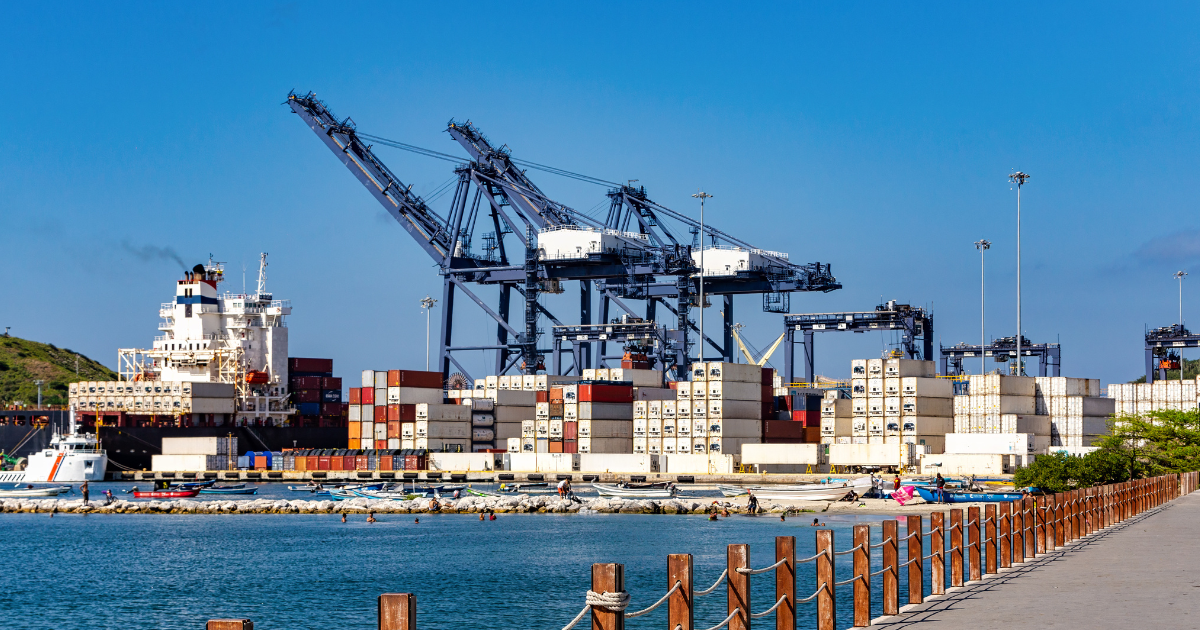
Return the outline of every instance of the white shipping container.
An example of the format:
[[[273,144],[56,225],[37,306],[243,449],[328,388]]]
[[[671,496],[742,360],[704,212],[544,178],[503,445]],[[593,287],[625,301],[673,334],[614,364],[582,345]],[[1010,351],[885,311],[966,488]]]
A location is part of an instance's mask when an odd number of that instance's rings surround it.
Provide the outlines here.
[[[410,440],[415,438],[415,422],[406,422],[401,424],[401,438]],[[409,448],[414,448],[410,446]]]
[[[884,392],[884,378],[869,378],[867,381],[867,397],[882,397]]]
[[[849,417],[853,415],[852,401],[848,399],[839,399],[833,400],[827,399],[822,401],[821,406],[821,417]]]
[[[628,420],[633,417],[633,403],[582,402],[578,404],[578,419],[615,419]]]
[[[692,438],[707,436],[707,430],[708,420],[701,418],[694,418],[692,422]]]
[[[641,437],[643,438],[648,436],[648,420],[643,418],[634,418],[632,422],[633,428],[633,436],[636,438]]]
[[[1027,434],[973,434],[951,433],[946,435],[945,449],[947,453],[972,454],[1017,454],[1040,453],[1050,446],[1049,436],[1038,436]]]
[[[375,370],[363,370],[361,373],[361,377],[360,386],[364,388],[368,388],[375,389]],[[386,379],[385,384],[386,386]]]
[[[708,382],[702,381],[697,382],[692,382],[690,385],[691,392],[690,397],[693,401],[698,400],[705,400],[707,397]],[[684,387],[687,385],[680,383],[677,387]]]
[[[707,438],[694,438],[692,442],[692,454],[704,454],[708,452]]]
[[[596,368],[595,371],[595,380],[600,381],[609,381],[611,380],[608,368]]]
[[[953,383],[947,379],[923,377],[903,377],[901,381],[902,396],[917,396],[931,398],[953,398]]]
[[[674,419],[677,415],[678,404],[676,401],[666,400],[662,402],[662,415],[664,419],[670,418]]]
[[[665,437],[672,437],[676,436],[676,419],[672,418],[669,419],[665,418],[661,419],[662,427],[662,435]]]
[[[703,419],[707,417],[707,408],[705,404],[706,401],[692,401],[691,410],[691,417],[694,419]]]
[[[933,377],[935,374],[935,363],[931,360],[927,361],[907,359],[887,359],[884,363],[884,377]]]
[[[387,435],[387,422],[374,423],[374,433],[373,440],[386,440],[388,436]]]
[[[867,378],[882,378],[884,375],[883,359],[868,359],[866,364],[867,368]]]
[[[521,438],[517,437],[507,438],[507,453],[517,453],[521,452]]]
[[[848,417],[823,417],[821,420],[821,433],[825,435],[846,436],[851,434],[852,428],[852,419]]]
[[[867,374],[867,360],[863,359],[852,359],[852,368],[851,372],[852,378],[865,378]]]
[[[662,421],[658,418],[652,418],[647,420],[648,434],[651,437],[662,437]]]
[[[151,470],[157,472],[196,471],[223,470],[229,468],[229,460],[231,455],[227,454],[221,455],[199,454],[152,454],[151,459]],[[233,463],[236,467],[236,456]]]
[[[762,387],[761,383],[721,381],[709,381],[707,385],[707,391],[706,395],[709,400],[729,400],[762,401]]]
[[[954,400],[947,398],[929,398],[921,396],[902,397],[901,408],[902,415],[919,416],[944,416],[948,417],[954,415]]]
[[[868,420],[868,435],[882,434],[884,430],[884,417],[870,417]]]
[[[867,400],[867,412],[868,416],[880,416],[884,415],[884,399],[881,397],[869,397]]]
[[[889,396],[884,398],[884,416],[899,416],[901,413],[901,397],[897,396]]]
[[[851,400],[851,416],[864,416],[868,415],[868,398],[855,398]]]
[[[539,439],[548,439],[549,435],[549,419],[543,420],[540,419],[535,421],[535,437]]]
[[[901,392],[901,377],[885,377],[884,382],[884,396],[900,396]]]
[[[366,440],[370,440],[374,439],[374,423],[370,422],[360,422],[360,439]]]
[[[633,401],[633,407],[632,418],[638,418],[645,419],[649,417],[649,407],[646,401]]]
[[[864,398],[868,395],[867,382],[868,382],[866,378],[853,378],[851,381],[851,394],[852,398]]]
[[[705,380],[712,381],[730,381],[756,383],[762,384],[762,367],[751,364],[740,364],[717,362],[710,362],[706,364],[707,372]]]
[[[633,437],[633,453],[638,454],[646,454],[648,450],[647,437]]]
[[[535,417],[539,419],[545,418],[549,418],[550,415],[549,402],[537,402],[535,406]]]
[[[623,382],[632,382],[634,387],[661,388],[663,382],[661,370],[611,368],[609,371],[609,377],[612,381]]]
[[[416,420],[449,421],[455,420],[464,421],[470,421],[471,409],[463,405],[443,404],[417,403],[415,411]]]
[[[547,422],[549,422],[549,437],[554,440],[561,440],[563,437],[563,419],[552,419]]]
[[[726,400],[712,400],[708,402],[707,413],[707,418],[740,418],[762,420],[762,403],[758,401]]]
[[[236,437],[163,437],[161,443],[161,450],[163,455],[226,455],[232,452],[236,454],[239,452],[237,446],[238,442]]]
[[[537,420],[523,420],[521,423],[521,437],[526,438],[532,438],[536,437]]]
[[[691,391],[692,393],[691,383],[686,381],[677,382],[676,391],[676,399],[679,401],[689,401],[691,398]]]
[[[662,419],[662,407],[663,401],[659,400],[649,401],[647,409],[647,417],[653,419]]]

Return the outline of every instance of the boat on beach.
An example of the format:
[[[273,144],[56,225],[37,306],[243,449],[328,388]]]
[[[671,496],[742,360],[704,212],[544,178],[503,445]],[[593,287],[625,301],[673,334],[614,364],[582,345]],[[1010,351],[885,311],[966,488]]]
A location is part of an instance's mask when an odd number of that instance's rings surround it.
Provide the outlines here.
[[[1018,492],[975,492],[955,490],[944,490],[940,492],[935,488],[921,487],[913,487],[919,496],[927,502],[934,503],[964,503],[987,502],[1004,502],[1013,501],[1024,498],[1025,494]]]
[[[862,491],[871,487],[871,480],[868,476],[849,481],[826,483],[818,483],[790,486],[762,486],[749,488],[748,492],[754,494],[759,500],[795,500],[826,501],[842,499],[850,490],[862,495]]]
[[[257,487],[248,487],[244,484],[235,484],[226,486],[211,486],[199,488],[199,494],[210,495],[253,495],[257,494]]]
[[[35,487],[27,487],[23,488],[19,486],[10,489],[6,488],[0,489],[0,498],[23,498],[46,497],[57,496],[71,491],[71,486]]]
[[[661,483],[655,484],[605,484],[593,483],[592,486],[601,497],[635,498],[669,498],[677,494],[674,484]]]
[[[164,490],[134,491],[133,494],[136,498],[190,498],[195,497],[200,493],[200,489],[181,489],[177,490],[168,489]]]

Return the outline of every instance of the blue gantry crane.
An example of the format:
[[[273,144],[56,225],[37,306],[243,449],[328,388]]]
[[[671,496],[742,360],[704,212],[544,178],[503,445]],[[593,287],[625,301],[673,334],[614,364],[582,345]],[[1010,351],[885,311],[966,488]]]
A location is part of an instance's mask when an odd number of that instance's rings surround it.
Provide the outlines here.
[[[1020,370],[1017,366],[1016,336],[994,339],[986,347],[965,343],[960,343],[950,347],[940,346],[940,368],[942,374],[955,376],[966,374],[965,361],[990,357],[996,362],[1005,363],[1012,361],[1010,371]],[[1061,344],[1035,344],[1022,336],[1021,343],[1021,355],[1026,358],[1036,358],[1038,362],[1038,376],[1060,376],[1061,368]]]
[[[686,371],[691,358],[689,335],[698,331],[688,312],[695,307],[700,272],[696,256],[697,242],[684,239],[669,224],[693,233],[699,222],[650,200],[644,190],[512,158],[508,147],[493,145],[472,123],[451,121],[446,130],[470,156],[455,167],[457,181],[449,212],[443,217],[409,189],[372,151],[373,142],[457,161],[456,157],[358,132],[352,118],[338,119],[315,94],[291,92],[286,104],[298,115],[438,265],[443,279],[439,364],[444,376],[454,368],[470,378],[470,373],[455,356],[466,351],[495,351],[495,373],[503,374],[516,367],[528,374],[545,368],[545,354],[553,353],[553,371],[560,372],[564,342],[571,345],[572,371],[601,366],[610,358],[605,344],[619,342],[650,349],[656,366],[666,371],[676,367]],[[723,270],[706,263],[705,292],[724,299],[725,340],[719,344],[706,335],[702,341],[716,350],[720,359],[733,360],[733,295],[762,294],[766,311],[786,312],[791,291],[832,291],[841,287],[826,263],[792,264],[786,254],[764,251],[708,225],[704,227],[715,251],[724,251],[743,262]],[[549,198],[527,175],[528,167],[609,186],[610,210],[603,222]],[[496,323],[495,342],[478,346],[454,345],[455,299],[460,294],[476,304]],[[541,293],[564,293],[563,282],[579,281],[580,323],[566,325],[540,302]],[[606,244],[601,249],[567,257],[546,250],[545,242],[574,235],[592,235]],[[509,321],[514,291],[525,303],[523,327],[518,328]],[[543,317],[552,324],[553,348],[539,348],[539,320]],[[496,285],[500,298],[493,308],[471,288]],[[592,323],[593,285],[601,297],[600,323]],[[672,327],[659,323],[657,308],[661,304],[673,315]],[[626,301],[644,301],[644,309],[637,313]],[[620,318],[611,317],[612,304],[625,312]],[[627,335],[606,332],[616,323]]]

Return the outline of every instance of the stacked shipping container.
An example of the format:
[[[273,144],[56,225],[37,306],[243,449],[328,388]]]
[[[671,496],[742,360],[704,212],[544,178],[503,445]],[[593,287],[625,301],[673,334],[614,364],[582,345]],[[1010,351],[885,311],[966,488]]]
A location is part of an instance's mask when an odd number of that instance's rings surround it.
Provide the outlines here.
[[[297,410],[292,422],[292,426],[325,427],[345,426],[348,419],[348,405],[342,402],[342,379],[333,376],[333,360],[329,359],[288,357],[288,382],[291,399]]]
[[[361,387],[349,389],[349,445],[351,449],[421,449],[458,451],[469,449],[469,438],[465,443],[448,438],[444,446],[440,437],[433,438],[435,446],[430,446],[428,422],[431,415],[440,420],[444,400],[440,373],[404,370],[366,370],[362,372]],[[426,421],[423,444],[418,446],[416,424],[419,419]],[[423,417],[418,418],[418,404],[427,405],[423,412]],[[434,431],[441,432],[441,426],[435,426]],[[436,406],[431,413],[428,405]],[[469,417],[464,421],[469,425]]]

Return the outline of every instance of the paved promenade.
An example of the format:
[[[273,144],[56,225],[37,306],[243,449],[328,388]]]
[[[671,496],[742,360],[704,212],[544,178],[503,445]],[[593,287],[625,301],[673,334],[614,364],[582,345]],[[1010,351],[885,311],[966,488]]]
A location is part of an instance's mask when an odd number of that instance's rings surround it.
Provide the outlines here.
[[[902,609],[901,615],[876,619],[873,626],[889,630],[1041,630],[1058,628],[1133,630],[1144,628],[1200,629],[1200,493],[1193,493],[1037,559],[918,605]]]

